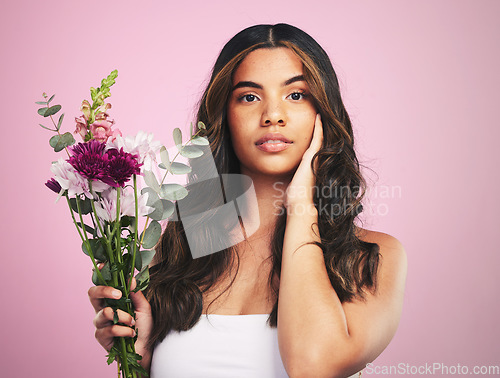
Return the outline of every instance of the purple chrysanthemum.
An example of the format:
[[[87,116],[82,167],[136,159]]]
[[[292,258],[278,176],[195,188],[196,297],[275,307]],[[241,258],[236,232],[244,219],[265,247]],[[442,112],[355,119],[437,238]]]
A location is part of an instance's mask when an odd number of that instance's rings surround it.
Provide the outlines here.
[[[53,178],[52,178],[46,182],[45,185],[50,189],[56,193],[59,194],[62,189],[61,185]]]
[[[109,159],[108,164],[108,176],[117,184],[111,186],[119,186],[123,187],[133,174],[140,174],[140,166],[143,164],[138,162],[138,156],[133,154],[128,153],[123,151],[123,147],[119,150],[115,149],[109,149],[106,153]]]
[[[123,147],[119,150],[115,149],[110,149],[105,151],[106,144],[95,140],[91,140],[86,143],[80,143],[72,148],[73,155],[68,161],[75,169],[79,173],[84,177],[91,180],[99,180],[113,187],[124,186],[133,174],[140,174],[139,168],[142,164],[138,162],[138,156],[123,151]]]
[[[105,153],[105,144],[95,140],[91,140],[86,143],[79,143],[72,148],[73,156],[69,158],[68,162],[74,167],[76,171],[86,178],[91,180],[94,179],[100,180],[112,186],[113,181],[108,174],[108,167],[109,163],[107,155]]]

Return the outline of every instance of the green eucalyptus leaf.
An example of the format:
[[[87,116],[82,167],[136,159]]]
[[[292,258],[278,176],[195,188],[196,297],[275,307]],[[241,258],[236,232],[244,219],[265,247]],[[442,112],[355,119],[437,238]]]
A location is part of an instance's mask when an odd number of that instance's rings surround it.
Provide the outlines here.
[[[203,153],[201,150],[194,146],[183,146],[179,151],[180,155],[187,158],[195,158],[199,157],[203,155]]]
[[[87,233],[94,234],[94,232],[95,230],[91,227],[85,224],[84,223],[85,230]],[[76,222],[77,226],[78,225],[82,230],[83,228],[80,222]]]
[[[106,281],[110,281],[112,279],[109,263],[106,263],[100,270],[103,277]],[[104,283],[100,282],[100,281],[99,277],[96,272],[94,268],[93,270],[92,277],[92,282],[96,285],[101,285]]]
[[[197,125],[198,127],[198,129],[202,129],[206,130],[206,128],[205,124],[201,121],[199,121]]]
[[[180,129],[179,128],[175,128],[173,131],[173,136],[174,142],[178,149],[180,149],[182,144],[182,133]]]
[[[172,200],[170,201],[180,200],[184,198],[188,195],[188,192],[186,188],[181,185],[172,183],[173,184],[163,184],[161,188],[160,195],[163,199]]]
[[[91,204],[91,200],[86,197],[82,200],[80,198],[80,208],[83,216],[84,215],[89,214],[92,210]],[[76,198],[70,198],[70,201],[71,207],[74,212],[78,213],[78,209],[76,201]]]
[[[151,262],[154,256],[156,251],[154,250],[145,250],[137,253],[136,256],[135,267],[138,271],[142,271],[143,267],[148,266]]]
[[[52,95],[48,101],[47,100],[47,104],[48,104],[54,99],[55,95],[56,94]]]
[[[185,164],[177,162],[172,162],[169,171],[173,174],[177,174],[177,175],[190,173],[192,170],[193,169],[189,166]]]
[[[100,239],[89,239],[90,248],[91,248],[94,256],[96,260],[100,262],[104,262],[108,260],[108,258],[106,255],[105,247],[104,246]],[[87,248],[87,243],[83,241],[82,246],[82,251],[88,256],[90,256],[89,252]]]
[[[62,124],[64,117],[65,114],[63,112],[59,118],[57,126],[57,130],[60,130],[60,128]]]
[[[164,220],[171,216],[174,213],[175,207],[174,203],[165,199],[162,199],[163,211],[162,219],[160,220]]]
[[[141,256],[143,268],[145,266],[149,266],[156,252],[154,249],[152,250],[146,250],[140,252]]]
[[[38,114],[45,117],[45,114],[48,109],[50,108],[47,107],[43,107],[45,108],[39,108],[37,112],[38,112]]]
[[[36,102],[35,103],[35,104],[42,105],[47,105],[47,102],[42,101],[38,101]]]
[[[55,152],[58,152],[65,148],[65,147],[73,145],[75,143],[75,139],[71,133],[68,132],[61,135],[56,135],[52,137],[49,141],[49,144],[53,147]]]
[[[47,129],[47,130],[56,132],[57,130],[52,129],[45,126],[41,124],[39,124],[42,128]]]
[[[162,202],[159,198],[157,201],[147,206],[149,206],[155,209],[150,213],[149,212],[148,217],[156,221],[158,221],[162,220],[163,213],[164,211]]]
[[[197,145],[209,145],[209,142],[207,138],[199,136],[197,136],[191,139],[192,144]]]
[[[166,171],[167,167],[162,163],[160,163],[159,165],[158,163],[158,167],[161,169],[165,169]]]
[[[134,292],[140,291],[147,287],[149,283],[150,277],[149,273],[149,269],[146,265],[135,277],[137,282],[137,286]]]
[[[46,117],[53,115],[60,111],[62,107],[60,106],[62,105],[54,105],[46,110],[43,116]]]
[[[160,191],[160,187],[155,175],[154,174],[152,171],[149,171],[145,170],[144,173],[144,180],[146,184],[147,185],[157,193],[161,192]]]
[[[141,190],[141,194],[144,195],[146,194],[147,196],[147,206],[151,206],[156,202],[160,200],[160,199],[157,193],[153,189],[149,187],[146,187]]]
[[[162,146],[160,150],[160,155],[161,161],[165,169],[169,169],[170,163],[169,157],[167,149],[163,146]]]
[[[157,221],[153,220],[147,228],[143,238],[142,233],[140,239],[143,240],[142,246],[146,249],[150,249],[154,247],[158,242],[160,238],[161,234],[161,226]]]
[[[131,216],[127,216],[125,215],[121,217],[121,226],[123,227],[127,227],[131,226],[135,227],[135,217]]]

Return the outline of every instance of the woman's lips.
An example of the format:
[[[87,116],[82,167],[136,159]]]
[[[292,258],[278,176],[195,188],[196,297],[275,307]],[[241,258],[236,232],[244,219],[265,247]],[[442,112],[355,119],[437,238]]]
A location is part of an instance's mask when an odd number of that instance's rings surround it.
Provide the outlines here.
[[[257,148],[266,152],[278,152],[284,150],[290,146],[293,142],[281,134],[279,133],[268,133],[260,138],[255,144]]]
[[[261,150],[267,152],[278,152],[287,149],[292,143],[279,142],[277,143],[267,143],[257,144],[256,147]]]

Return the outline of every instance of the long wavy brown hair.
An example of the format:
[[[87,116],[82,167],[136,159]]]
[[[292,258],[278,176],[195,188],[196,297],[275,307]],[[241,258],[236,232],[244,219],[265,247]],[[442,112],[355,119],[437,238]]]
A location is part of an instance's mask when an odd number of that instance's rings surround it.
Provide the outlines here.
[[[208,139],[218,174],[239,174],[239,162],[232,147],[227,121],[226,107],[232,86],[232,75],[246,56],[255,49],[284,47],[292,50],[302,62],[305,79],[309,86],[313,100],[322,120],[324,133],[322,148],[315,154],[312,165],[317,158],[315,205],[318,210],[318,225],[321,241],[318,245],[322,248],[329,278],[341,302],[362,298],[367,290],[372,291],[376,290],[376,277],[379,260],[378,245],[362,241],[358,238],[354,221],[362,209],[362,201],[366,186],[354,148],[354,140],[351,122],[342,101],[337,77],[327,54],[313,38],[298,28],[286,24],[258,25],[245,29],[232,38],[223,48],[214,66],[209,83],[200,101],[197,120],[206,123],[204,134]],[[196,324],[202,314],[203,304],[203,295],[234,270],[238,271],[240,258],[235,247],[229,247],[219,252],[196,258],[192,256],[181,217],[168,222],[158,246],[151,272],[151,279],[146,295],[152,307],[154,330],[149,341],[150,348],[161,342],[171,330],[188,330]],[[205,180],[200,186],[202,167],[206,160],[200,158],[189,161],[196,168],[188,178],[190,203],[192,214],[201,213],[203,203],[214,209],[223,204],[225,199],[208,188],[221,184],[217,179]],[[279,289],[276,278],[280,277],[283,245],[286,221],[285,208],[277,220],[272,238],[270,259],[272,266],[268,279],[268,285],[276,300],[267,322],[272,327],[277,327],[277,316]],[[217,234],[208,230],[199,233],[198,243],[209,244],[218,238]],[[200,217],[198,225],[209,224],[210,219],[205,215]],[[233,284],[233,279],[224,292]]]

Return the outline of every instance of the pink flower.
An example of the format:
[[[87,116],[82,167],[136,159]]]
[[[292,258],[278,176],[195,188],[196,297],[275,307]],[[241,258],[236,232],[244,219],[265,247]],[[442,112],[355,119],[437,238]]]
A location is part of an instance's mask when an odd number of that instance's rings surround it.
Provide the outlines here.
[[[154,135],[151,133],[146,133],[140,130],[135,137],[128,136],[122,139],[121,135],[111,140],[111,143],[108,143],[108,148],[114,148],[118,149],[123,148],[123,150],[132,154],[139,156],[138,163],[144,163],[144,170],[151,170],[153,164],[156,160],[156,155],[161,147],[161,143],[154,140]]]
[[[84,142],[88,132],[87,127],[87,123],[83,115],[79,117],[75,117],[76,125],[76,129],[74,132],[74,134],[79,134]]]
[[[86,121],[89,119],[91,110],[91,106],[88,100],[83,100],[82,103],[80,110],[81,110]]]
[[[96,201],[95,206],[98,217],[102,220],[108,222],[112,222],[116,220],[117,190],[111,188],[101,193],[98,201]],[[120,216],[135,216],[135,199],[133,191],[126,188],[124,188],[121,193],[120,200]],[[147,206],[148,194],[138,194],[138,210],[139,216],[145,216],[152,212],[154,208]]]
[[[88,181],[77,172],[73,166],[62,158],[61,158],[56,162],[51,165],[51,170],[54,175],[56,180],[62,188],[68,191],[68,196],[72,197],[83,194],[88,198],[92,198],[89,188]]]
[[[90,130],[92,134],[94,139],[101,142],[106,142],[109,137],[112,136],[113,132],[111,128],[115,121],[111,120],[101,119],[103,120],[97,120],[92,124],[90,126]]]

